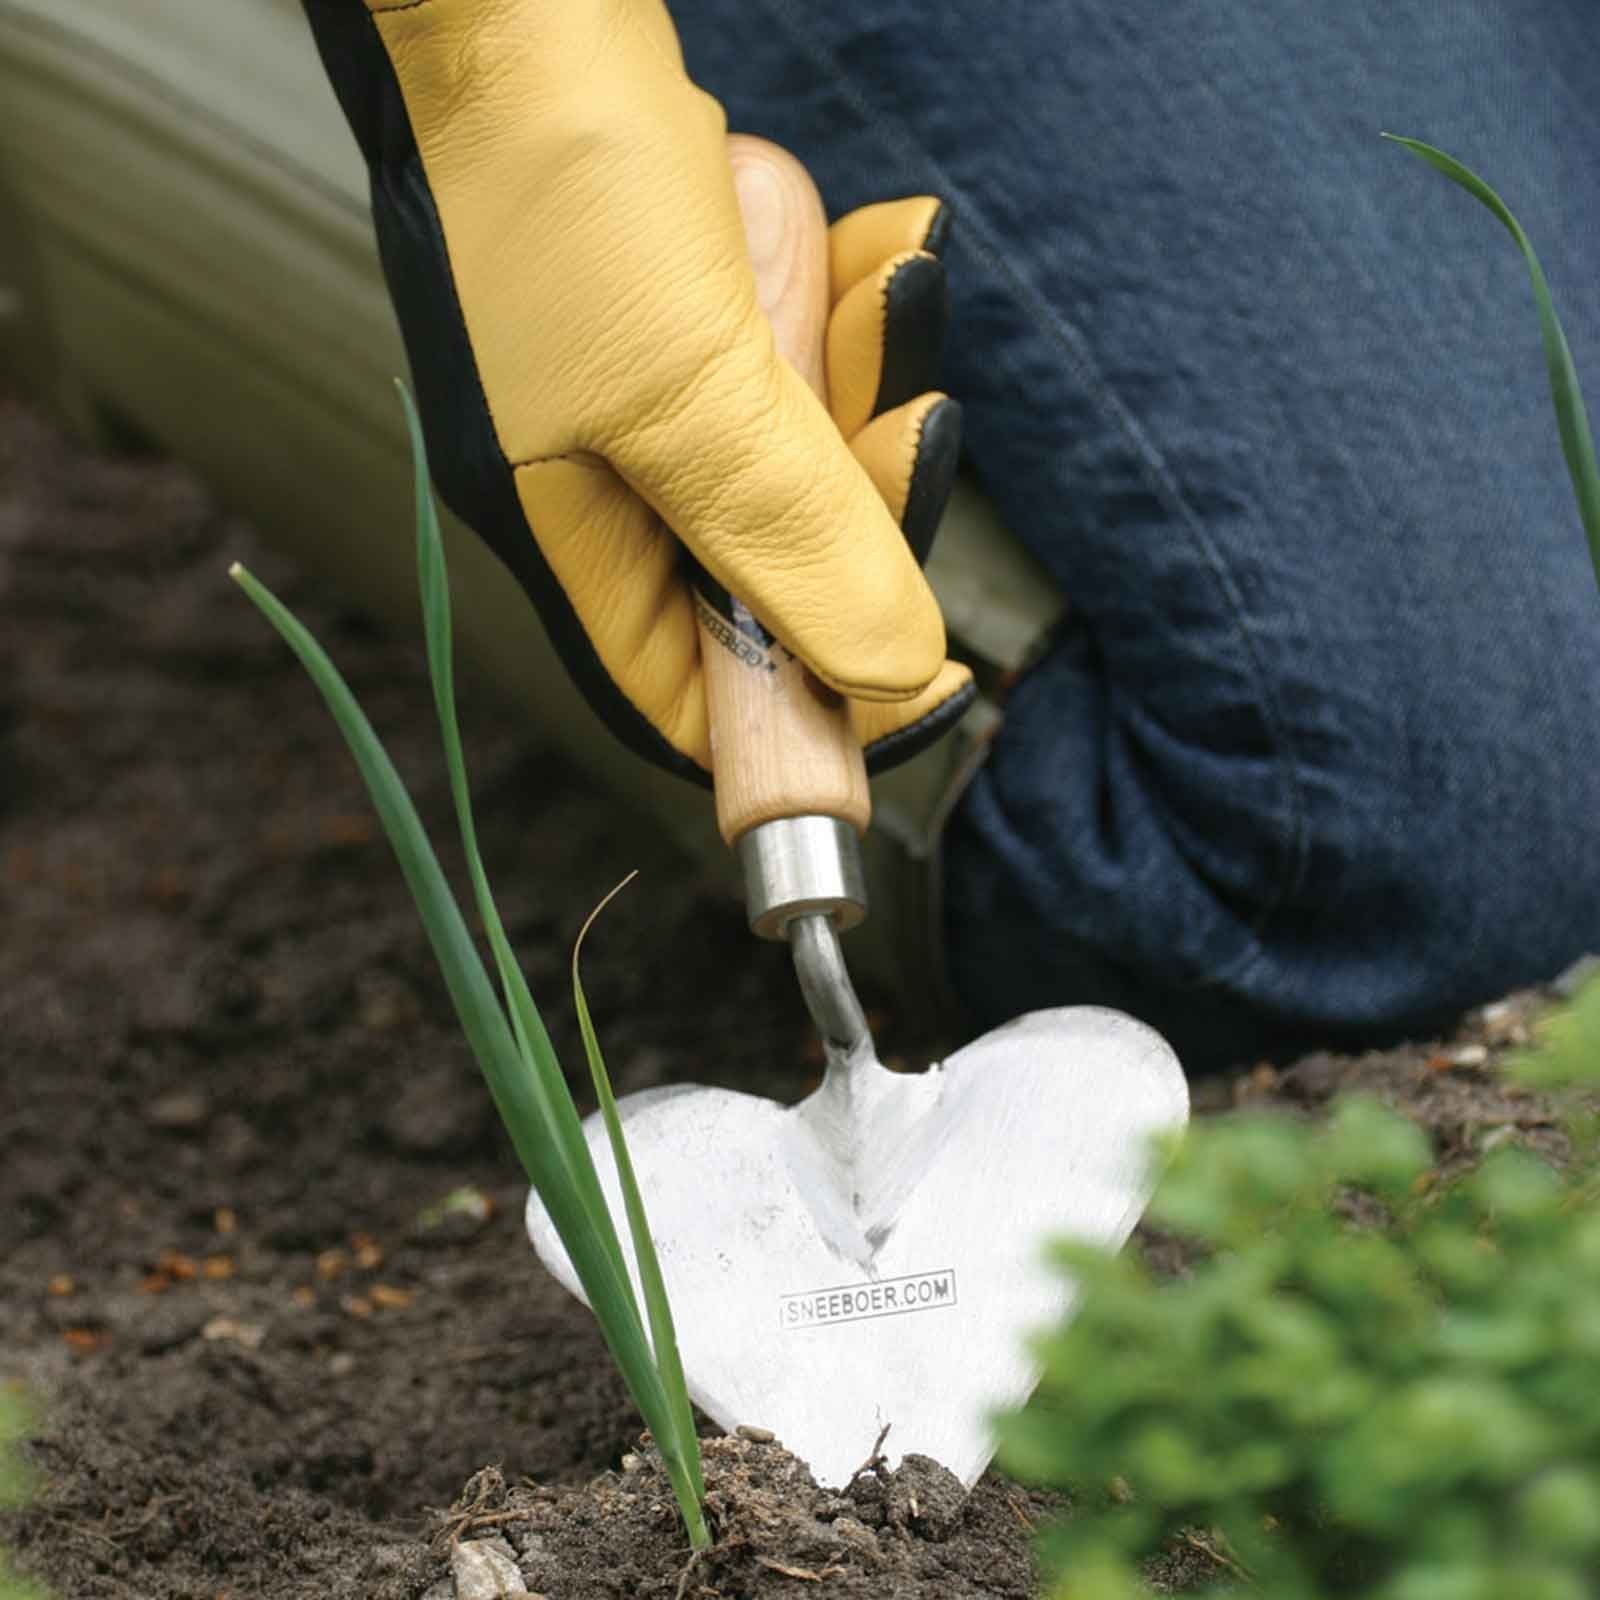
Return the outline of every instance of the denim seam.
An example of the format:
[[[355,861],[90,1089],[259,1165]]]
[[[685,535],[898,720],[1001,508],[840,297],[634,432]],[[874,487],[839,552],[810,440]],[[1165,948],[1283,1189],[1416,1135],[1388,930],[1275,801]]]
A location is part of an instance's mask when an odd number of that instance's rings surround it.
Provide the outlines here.
[[[1185,529],[1221,592],[1256,681],[1258,706],[1273,746],[1289,812],[1290,835],[1276,889],[1250,927],[1257,940],[1288,899],[1303,884],[1309,861],[1305,807],[1294,742],[1277,703],[1261,649],[1230,571],[1179,488],[1161,452],[1092,361],[1083,335],[1022,279],[1008,263],[980,206],[965,188],[953,182],[898,120],[881,114],[828,49],[809,32],[794,0],[761,0],[797,42],[828,74],[852,108],[903,159],[938,176],[938,196],[953,203],[957,223],[977,255],[1005,282],[1018,301],[1028,306],[1063,354],[1081,386],[1101,412],[1127,438],[1156,497]],[[1219,983],[1231,980],[1261,959],[1260,947],[1245,950],[1210,980]],[[999,366],[1020,377],[1003,359]]]

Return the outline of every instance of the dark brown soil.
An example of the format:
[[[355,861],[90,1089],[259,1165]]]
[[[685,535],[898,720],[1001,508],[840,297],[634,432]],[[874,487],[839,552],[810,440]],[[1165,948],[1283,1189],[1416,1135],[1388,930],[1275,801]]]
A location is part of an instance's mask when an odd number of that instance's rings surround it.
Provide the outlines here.
[[[513,1487],[492,1469],[473,1479],[436,1537],[432,1570],[442,1600],[448,1600],[451,1572],[463,1562],[457,1545],[485,1542],[515,1564],[530,1591],[566,1600],[712,1600],[727,1596],[811,1597],[821,1592],[838,1600],[935,1600],[1030,1600],[1037,1587],[1025,1536],[1051,1502],[990,1476],[968,1496],[957,1478],[928,1458],[910,1454],[898,1469],[879,1471],[868,1464],[841,1493],[819,1490],[801,1463],[773,1443],[723,1436],[704,1444],[708,1515],[716,1538],[712,1549],[695,1558],[687,1554],[666,1478],[654,1461],[634,1453],[623,1458],[622,1469],[577,1488]]]
[[[301,1595],[414,1600],[448,1573],[451,1534],[503,1538],[550,1600],[677,1594],[687,1556],[658,1476],[636,1451],[639,1422],[587,1316],[541,1272],[521,1232],[519,1171],[459,1034],[403,885],[334,728],[298,668],[224,575],[242,557],[300,610],[342,666],[385,737],[452,869],[448,805],[416,639],[390,637],[286,571],[180,467],[89,453],[0,395],[0,1041],[0,1382],[22,1383],[42,1408],[31,1449],[42,1492],[0,1526],[23,1567],[72,1600],[282,1600]],[[565,973],[571,941],[588,909],[631,866],[646,870],[586,946],[586,982],[620,1091],[691,1078],[797,1098],[818,1070],[804,1015],[780,953],[749,941],[737,908],[468,688],[464,721],[485,852],[506,919],[559,1048],[582,1072]],[[867,1473],[848,1497],[820,1494],[780,1451],[736,1439],[711,1448],[709,1466],[724,1543],[683,1581],[684,1596],[1029,1596],[1029,1530],[1045,1503],[994,1477],[959,1508],[938,1469],[911,1462],[896,1478]],[[1350,1077],[1390,1094],[1435,1128],[1452,1159],[1505,1128],[1541,1140],[1540,1111],[1495,1081],[1492,1058],[1523,1026],[1516,1008],[1476,1019],[1456,1045],[1250,1071],[1200,1087],[1203,1105],[1276,1098],[1314,1107]],[[884,1049],[926,1059],[932,1042],[888,1011],[876,1016]]]

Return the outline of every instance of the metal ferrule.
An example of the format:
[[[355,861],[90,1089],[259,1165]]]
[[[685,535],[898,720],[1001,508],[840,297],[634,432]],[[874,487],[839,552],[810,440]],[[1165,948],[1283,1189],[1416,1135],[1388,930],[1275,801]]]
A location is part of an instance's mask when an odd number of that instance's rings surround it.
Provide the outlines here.
[[[804,816],[777,820],[754,827],[738,840],[737,851],[743,870],[749,926],[759,937],[776,940],[784,938],[787,924],[797,916],[825,915],[839,932],[857,925],[866,915],[867,899],[859,839],[850,824],[829,816]]]

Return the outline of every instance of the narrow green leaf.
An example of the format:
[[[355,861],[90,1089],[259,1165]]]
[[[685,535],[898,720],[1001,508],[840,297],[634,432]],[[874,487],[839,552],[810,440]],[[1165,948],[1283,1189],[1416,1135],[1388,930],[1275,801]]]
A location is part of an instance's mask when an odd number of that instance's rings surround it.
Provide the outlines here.
[[[594,1229],[592,1217],[555,1150],[533,1074],[527,1069],[417,813],[391,760],[338,671],[308,631],[267,588],[236,562],[229,573],[278,631],[306,669],[327,704],[356,761],[413,896],[462,1026],[529,1178],[552,1217],[608,1345],[648,1426],[660,1437],[669,1434],[674,1423],[643,1333],[630,1282]]]
[[[1523,255],[1532,283],[1560,440],[1588,542],[1596,579],[1600,584],[1600,469],[1597,465],[1592,433],[1566,336],[1557,315],[1542,266],[1522,227],[1494,189],[1473,171],[1440,150],[1419,140],[1385,133],[1383,137],[1401,145],[1436,168],[1482,203],[1505,226]]]
[[[637,875],[632,872],[594,908],[579,933],[572,955],[572,979],[578,1020],[600,1110],[614,1156],[649,1318],[655,1358],[674,1421],[678,1448],[693,1484],[697,1503],[705,1498],[698,1444],[670,1303],[615,1099],[580,976],[581,948],[590,928],[611,900]]]
[[[397,384],[410,433],[416,503],[416,559],[429,673],[464,856],[480,919],[488,936],[520,1052],[541,1105],[541,1124],[554,1138],[570,1187],[586,1212],[592,1234],[610,1257],[614,1280],[630,1310],[626,1326],[604,1326],[608,1342],[631,1350],[623,1371],[651,1360],[633,1286],[586,1138],[548,1033],[512,950],[480,853],[456,703],[450,609],[450,581],[418,413],[404,385]],[[648,1255],[651,1270],[643,1275],[660,1398],[634,1395],[659,1442],[694,1547],[710,1543],[700,1506],[706,1497],[691,1412],[661,1275],[646,1229],[642,1263]],[[643,1214],[630,1164],[623,1193],[637,1248]],[[628,1160],[616,1119],[616,1104],[602,1065],[611,1144]],[[670,1360],[662,1361],[661,1324],[665,1325]],[[584,1012],[584,1044],[595,1036]]]
[[[600,1241],[612,1258],[617,1276],[632,1300],[631,1281],[581,1125],[557,1057],[506,936],[479,852],[454,696],[452,630],[448,576],[420,421],[408,390],[397,382],[410,436],[413,459],[418,572],[428,664],[455,811],[477,909],[492,950],[520,1054],[528,1065],[543,1127],[551,1133],[571,1187],[578,1194]],[[643,1329],[635,1303],[632,1318],[642,1341]]]
[[[613,1351],[627,1350],[624,1375],[651,1361],[633,1285],[581,1124],[548,1035],[507,938],[479,851],[454,697],[452,635],[449,582],[420,423],[409,393],[399,384],[413,451],[418,571],[430,676],[463,850],[479,913],[493,952],[520,1053],[540,1099],[543,1127],[554,1137],[571,1189],[587,1214],[592,1237],[610,1257],[613,1281],[627,1298],[627,1326],[608,1324],[593,1294],[591,1300]],[[657,1393],[643,1395],[630,1376],[630,1386],[659,1443],[692,1543],[697,1549],[710,1543],[701,1508],[705,1493],[693,1420],[665,1291],[617,1117],[615,1104],[580,987],[578,991],[581,1027],[619,1169],[649,1314]]]

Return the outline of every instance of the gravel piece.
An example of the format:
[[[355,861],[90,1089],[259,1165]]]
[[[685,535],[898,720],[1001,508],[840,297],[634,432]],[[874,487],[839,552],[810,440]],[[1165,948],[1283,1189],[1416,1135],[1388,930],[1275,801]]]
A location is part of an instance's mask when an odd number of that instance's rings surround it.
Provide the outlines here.
[[[455,1600],[503,1600],[507,1597],[528,1595],[529,1591],[516,1562],[493,1545],[498,1541],[464,1541],[453,1548],[451,1559]]]
[[[206,1097],[198,1091],[180,1089],[155,1098],[144,1107],[145,1120],[150,1126],[174,1131],[191,1130],[203,1126],[210,1118],[210,1106]]]

